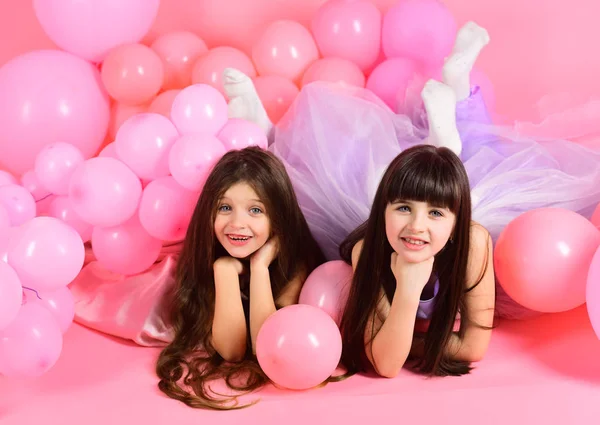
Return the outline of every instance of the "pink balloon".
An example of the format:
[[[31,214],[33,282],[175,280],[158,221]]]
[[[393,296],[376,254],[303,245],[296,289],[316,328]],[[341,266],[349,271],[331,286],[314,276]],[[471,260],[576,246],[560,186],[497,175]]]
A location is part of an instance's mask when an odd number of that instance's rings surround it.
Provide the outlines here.
[[[8,250],[10,242],[13,236],[18,228],[16,227],[0,227],[0,261],[5,262],[3,263],[8,263]]]
[[[0,230],[10,227],[11,227],[10,216],[8,212],[4,207],[0,205]]]
[[[239,50],[232,47],[224,46],[220,46],[212,49],[206,54],[197,60],[193,67],[192,74],[192,82],[195,84],[207,84],[213,87],[223,94],[224,93],[222,75],[225,68],[234,68],[242,72],[251,78],[256,77],[256,71],[252,62],[246,54]]]
[[[85,221],[95,226],[106,227],[117,225],[129,219],[135,212],[138,206],[142,190],[140,179],[135,175],[133,171],[122,162],[116,159],[108,157],[97,157],[86,161],[78,167],[72,177],[69,188],[69,195],[72,206],[78,216]]]
[[[600,249],[598,249],[593,257],[588,274],[586,288],[586,307],[594,330],[598,338],[600,339]]]
[[[38,304],[51,312],[55,320],[58,324],[63,334],[69,329],[73,321],[75,313],[75,300],[72,293],[68,287],[64,287],[51,291],[40,291],[36,292],[30,291],[25,292],[26,304]]]
[[[228,120],[227,124],[222,128],[218,135],[226,150],[242,149],[251,146],[257,146],[263,149],[267,149],[268,145],[267,137],[261,127],[254,123],[243,119],[232,118]]]
[[[36,203],[47,196],[51,195],[51,192],[41,185],[36,175],[34,170],[30,170],[23,174],[21,178],[21,182],[22,186],[26,188],[32,195]]]
[[[182,188],[172,176],[157,179],[149,183],[144,190],[140,204],[139,213],[140,222],[146,231],[152,236],[160,240],[173,241],[183,240],[198,198],[198,193]]]
[[[140,178],[150,179],[169,175],[169,152],[179,134],[173,123],[167,118],[161,115],[152,113],[146,113],[133,116],[124,123],[117,134],[115,145],[118,158],[133,170]]]
[[[189,86],[192,82],[192,68],[197,59],[208,52],[208,48],[202,39],[193,33],[186,31],[175,31],[160,36],[152,43],[151,47],[161,59],[163,63],[165,73],[164,75],[163,90],[174,89],[180,89]]]
[[[16,174],[21,174],[33,168],[35,157],[43,147],[50,143],[61,142],[74,144],[87,159],[95,154],[105,138],[109,120],[109,100],[103,88],[97,68],[89,63],[65,52],[45,50],[26,53],[12,60],[0,68],[0,124],[0,163],[8,170]]]
[[[227,120],[227,104],[222,94],[214,88],[205,84],[195,84],[184,89],[176,96],[173,102],[171,113],[171,119],[181,134],[208,134],[215,135],[225,124]]]
[[[547,312],[563,312],[584,304],[588,271],[594,254],[600,243],[600,232],[584,217],[572,211],[555,208],[543,208],[529,211],[519,216],[508,224],[499,237],[494,251],[494,264],[497,277],[505,292],[518,303],[534,311]]]
[[[169,157],[169,168],[172,175],[176,182],[184,188],[193,191],[200,191],[212,169],[219,160],[227,151],[222,142],[214,136],[208,135],[188,135],[180,137],[171,150]]]
[[[68,192],[69,181],[76,167],[83,163],[84,158],[81,152],[74,145],[58,142],[45,146],[37,156],[35,163],[35,173],[38,180],[44,187],[53,193],[59,195],[66,195]]]
[[[302,79],[302,86],[306,85],[312,82],[317,81],[342,82],[348,85],[360,87],[365,87],[365,77],[363,73],[356,64],[345,59],[335,58],[326,58],[315,61],[306,71]]]
[[[148,106],[144,104],[145,105],[128,105],[120,103],[115,103],[111,109],[111,114],[109,126],[108,135],[113,141],[116,136],[118,131],[125,121],[135,115],[147,112]]]
[[[299,80],[310,64],[319,58],[319,53],[314,40],[310,32],[298,22],[287,20],[280,20],[274,22],[267,27],[253,47],[252,52],[252,58],[260,75],[278,75],[294,81]]]
[[[34,0],[33,4],[36,15],[42,27],[51,40],[62,49],[92,62],[101,62],[110,50],[122,44],[138,42],[145,36],[157,16],[160,0]]]
[[[328,314],[336,323],[339,327],[345,305],[347,301],[353,274],[352,267],[340,260],[325,263],[314,270],[306,280],[301,292],[299,299],[299,304],[305,304],[320,308]]]
[[[8,326],[16,317],[21,307],[22,301],[22,288],[21,283],[14,269],[4,262],[0,260],[0,331]]]
[[[84,263],[85,251],[82,239],[74,229],[56,218],[50,217],[37,217],[23,225],[13,234],[8,247],[8,264],[14,268],[18,275],[23,286],[38,290],[54,290],[67,285],[75,278],[80,271]]]
[[[440,0],[404,0],[391,7],[384,16],[382,30],[382,47],[385,54],[388,58],[407,58],[429,65],[443,64],[444,58],[451,53],[457,32],[457,25],[451,12]]]
[[[258,334],[256,345],[256,355],[261,368],[272,381],[281,386],[289,389],[300,390],[314,387],[325,381],[335,371],[341,357],[342,345],[341,336],[337,326],[328,314],[313,306],[297,304],[289,306],[279,310],[270,316],[264,323]]]
[[[404,98],[408,86],[412,78],[414,78],[418,70],[414,62],[408,59],[400,58],[393,58],[385,61],[375,68],[367,80],[366,87],[386,103],[391,109],[395,111],[399,100]]]
[[[172,105],[174,100],[181,90],[167,90],[156,97],[150,104],[147,109],[147,112],[159,114],[169,118],[171,113]]]
[[[361,71],[365,71],[374,64],[378,57],[380,49],[382,16],[378,8],[371,1],[341,0],[329,0],[318,9],[311,22],[311,29],[321,54],[326,58],[335,57],[348,60],[357,65]]]
[[[4,207],[8,213],[10,218],[10,222],[12,226],[18,226],[34,218],[36,214],[36,204],[34,199],[30,192],[22,186],[14,184],[10,184],[8,185],[0,186],[0,206]]]
[[[591,222],[596,228],[600,229],[600,204],[599,204],[594,211],[592,216],[590,220]]]
[[[140,273],[147,269],[158,259],[162,246],[162,241],[149,235],[141,225],[138,217],[135,215],[125,223],[114,227],[94,228],[92,239],[93,252],[99,262],[107,269],[113,272],[128,275]]]
[[[287,111],[299,93],[298,87],[291,81],[283,77],[275,76],[259,76],[254,81],[254,85],[264,107],[271,121],[276,125]]]
[[[68,196],[57,196],[52,201],[48,209],[47,214],[62,221],[74,229],[80,236],[83,242],[88,242],[91,238],[93,226],[80,218],[73,209],[71,202]]]
[[[36,206],[37,216],[47,216],[48,214],[49,209],[53,200],[58,196],[56,195],[51,194],[37,201],[36,202]]]
[[[138,105],[149,101],[158,93],[162,86],[164,77],[164,66],[159,56],[150,48],[142,44],[126,44],[117,47],[110,51],[103,62],[101,72],[102,80],[110,96],[119,102],[131,105]]]
[[[0,332],[0,365],[2,365],[2,373],[8,377],[38,377],[47,372],[57,361],[62,350],[63,337],[60,327],[50,311],[42,306],[37,304],[28,303],[21,307],[16,317],[7,328]]]
[[[0,186],[2,186],[8,184],[18,184],[18,182],[16,178],[10,173],[6,171],[2,170],[0,170]]]
[[[98,157],[108,157],[116,159],[118,159],[117,153],[116,150],[116,146],[114,142],[110,142],[112,143],[107,144],[98,155]]]

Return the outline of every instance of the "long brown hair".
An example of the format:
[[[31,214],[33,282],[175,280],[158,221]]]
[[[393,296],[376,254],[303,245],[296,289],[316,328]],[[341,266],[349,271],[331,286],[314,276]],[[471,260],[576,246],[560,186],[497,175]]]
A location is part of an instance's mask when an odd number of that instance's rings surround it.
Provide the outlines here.
[[[185,239],[176,272],[176,285],[171,304],[170,319],[175,331],[174,340],[160,354],[156,368],[160,380],[158,388],[170,397],[181,401],[191,407],[225,410],[244,407],[238,405],[237,396],[226,396],[211,390],[207,383],[213,380],[223,378],[228,386],[240,395],[258,389],[269,380],[259,367],[251,349],[247,350],[245,359],[237,363],[227,363],[216,351],[211,343],[212,322],[214,317],[215,295],[213,264],[216,259],[227,254],[214,235],[214,222],[219,200],[232,185],[243,182],[251,186],[264,204],[271,223],[272,235],[279,238],[280,252],[269,268],[274,300],[289,281],[300,273],[307,275],[325,260],[311,233],[299,206],[289,178],[283,165],[273,154],[258,148],[251,147],[241,150],[228,152],[214,167],[205,184],[194,211]],[[183,384],[192,391],[185,389],[180,382],[183,377]]]
[[[397,284],[390,266],[392,248],[385,234],[385,211],[388,204],[400,199],[424,202],[449,209],[457,216],[452,240],[435,256],[434,271],[439,277],[440,287],[430,325],[425,337],[424,354],[415,367],[421,373],[432,375],[460,375],[468,373],[471,369],[469,363],[454,360],[444,355],[444,350],[451,336],[457,313],[461,312],[461,323],[467,323],[469,319],[465,304],[465,284],[470,243],[471,203],[468,176],[460,159],[449,149],[423,145],[418,145],[404,151],[393,160],[386,171],[376,193],[370,215],[367,221],[348,236],[339,248],[343,260],[350,264],[352,248],[358,241],[363,240],[362,250],[356,268],[341,324],[343,347],[342,361],[347,368],[349,374],[367,371],[370,366],[365,350],[365,330],[370,317],[375,315],[380,292],[382,286],[387,298],[391,304]]]

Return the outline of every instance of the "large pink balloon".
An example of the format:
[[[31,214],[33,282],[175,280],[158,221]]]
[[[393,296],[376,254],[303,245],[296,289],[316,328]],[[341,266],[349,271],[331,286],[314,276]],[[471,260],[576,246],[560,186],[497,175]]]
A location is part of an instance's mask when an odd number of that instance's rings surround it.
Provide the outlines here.
[[[519,216],[508,224],[499,237],[494,251],[494,262],[497,278],[508,295],[520,304],[534,311],[547,312],[560,312],[569,310],[582,305],[585,301],[586,284],[588,273],[593,256],[600,243],[600,232],[586,218],[572,211],[555,208],[543,208],[529,211]]]
[[[319,58],[319,53],[315,42],[310,32],[298,22],[287,20],[274,21],[267,27],[254,46],[252,52],[252,58],[260,75],[278,75],[294,81],[299,80],[310,64]]]
[[[378,57],[380,49],[382,12],[370,1],[362,0],[329,0],[319,8],[312,20],[311,26],[314,37],[321,53],[325,57],[335,57],[348,60],[357,65],[364,72],[374,64]]]
[[[200,191],[204,184],[213,167],[227,151],[222,142],[214,136],[210,135],[189,135],[180,137],[172,148],[169,155],[169,168],[172,175],[176,182],[180,184],[183,188],[193,191]]]
[[[413,78],[417,75],[418,69],[417,65],[411,60],[402,58],[395,58],[386,60],[376,67],[370,75],[366,84],[366,88],[370,90],[385,102],[395,112],[398,102],[404,99],[407,88]]]
[[[159,114],[164,116],[170,118],[172,106],[174,100],[181,90],[168,90],[159,94],[150,104],[147,109],[147,112]]]
[[[305,304],[320,308],[328,314],[336,323],[339,327],[345,305],[347,301],[352,278],[353,274],[351,266],[342,261],[338,260],[325,263],[314,270],[309,276],[303,286],[299,299],[299,304]]]
[[[252,78],[256,77],[256,71],[251,60],[244,52],[229,46],[221,46],[212,49],[206,54],[198,59],[193,67],[192,74],[192,82],[195,84],[206,84],[210,85],[222,93],[224,93],[222,75],[225,68],[234,68],[242,72]]]
[[[38,304],[29,303],[22,306],[17,316],[6,329],[0,332],[0,365],[2,365],[2,373],[8,377],[35,377],[43,375],[56,363],[62,350],[63,337],[60,327],[53,315],[49,310]]]
[[[107,227],[117,225],[129,219],[135,213],[138,206],[142,190],[141,181],[127,165],[116,159],[108,157],[97,157],[86,161],[78,167],[71,179],[69,190],[69,196],[73,207],[78,216],[85,221],[95,226]]]
[[[228,120],[227,124],[222,128],[218,135],[219,138],[227,150],[242,149],[251,146],[256,146],[266,150],[268,146],[267,137],[261,127],[254,123],[243,119],[232,118]]]
[[[152,43],[151,48],[156,52],[163,62],[164,70],[164,80],[162,88],[164,90],[185,88],[192,83],[192,68],[197,59],[206,53],[209,50],[203,40],[193,33],[186,31],[175,31],[160,36]]]
[[[76,277],[84,264],[85,250],[82,239],[72,227],[53,217],[36,217],[18,228],[10,240],[8,248],[8,264],[14,268],[18,275],[23,286],[38,290],[54,290],[67,285]]]
[[[36,203],[31,193],[22,186],[14,184],[10,184],[8,185],[0,186],[0,206],[4,207],[8,213],[10,218],[10,222],[12,226],[18,226],[26,222],[35,217],[36,213]]]
[[[596,228],[600,229],[600,204],[599,204],[594,211],[592,216],[590,220],[592,223]]]
[[[445,57],[449,55],[454,43],[457,31],[457,26],[453,16],[449,9],[440,0],[403,0],[388,10],[383,19],[382,34],[382,47],[385,54],[388,58],[400,57],[412,59],[428,65],[442,64]]]
[[[45,50],[26,53],[5,64],[0,70],[0,160],[0,164],[15,174],[21,174],[33,168],[36,155],[47,144],[57,142],[71,143],[79,149],[87,159],[95,154],[102,143],[106,134],[109,120],[109,99],[103,88],[97,68],[91,64],[65,52]]]
[[[341,356],[342,346],[341,336],[337,326],[328,314],[318,308],[312,306],[298,304],[286,307],[277,311],[266,320],[259,332],[256,344],[256,353],[259,364],[267,376],[277,384],[286,388],[297,390],[307,389],[318,385],[325,381],[334,371],[338,365]]]
[[[0,230],[2,230],[6,228],[11,227],[10,216],[6,208],[0,205]]]
[[[38,181],[47,189],[51,192],[57,195],[67,195],[70,179],[77,166],[84,162],[84,158],[80,150],[73,145],[61,142],[57,142],[44,147],[36,157],[35,166],[34,170]]]
[[[182,240],[185,236],[190,221],[198,198],[198,193],[185,189],[176,182],[173,177],[169,176],[157,179],[149,183],[144,190],[140,204],[139,215],[141,224],[150,235],[161,240],[171,241]]]
[[[115,146],[118,158],[131,168],[140,178],[150,179],[169,175],[169,152],[179,134],[173,123],[167,118],[159,114],[150,113],[136,115],[125,121],[119,130],[115,142]]]
[[[63,49],[89,61],[98,62],[102,61],[110,50],[122,44],[138,42],[145,36],[157,16],[160,0],[34,0],[33,4],[36,15],[42,27],[51,40]]]
[[[22,286],[17,274],[12,267],[0,260],[0,331],[8,326],[16,317],[22,303]]]
[[[111,113],[109,125],[108,135],[110,139],[114,140],[116,136],[118,131],[125,121],[137,114],[148,112],[149,105],[144,104],[140,105],[129,105],[116,102],[111,108]]]
[[[357,65],[349,60],[337,58],[325,58],[316,61],[306,71],[302,79],[302,86],[306,85],[314,81],[342,82],[348,85],[363,87],[365,86],[365,77],[363,73]]]
[[[8,251],[11,239],[16,232],[18,228],[16,227],[3,227],[5,228],[0,227],[0,261],[8,263]]]
[[[91,238],[93,226],[80,218],[74,210],[71,204],[71,199],[67,196],[56,196],[52,201],[49,206],[47,214],[52,217],[59,219],[67,224],[77,231],[84,243],[89,241]]]
[[[299,93],[299,89],[293,82],[286,78],[273,75],[271,76],[261,76],[254,79],[254,84],[258,95],[271,121],[276,125],[287,111]]]
[[[598,249],[595,254],[592,260],[587,279],[586,292],[586,306],[594,330],[598,338],[600,339],[600,249]]]
[[[164,66],[156,52],[143,44],[135,43],[118,46],[110,51],[103,62],[101,73],[103,83],[111,97],[119,102],[130,105],[139,105],[149,101],[158,93],[162,86],[164,77]]]
[[[135,215],[130,219],[119,226],[103,228],[96,227],[93,232],[92,239],[93,252],[99,262],[107,269],[116,273],[131,275],[143,272],[153,264],[158,258],[162,245],[161,241],[149,235],[139,222],[139,216]]]
[[[21,178],[21,182],[22,186],[28,190],[32,195],[36,203],[46,197],[52,194],[51,192],[41,185],[36,175],[34,170],[30,170],[23,174]]]
[[[10,173],[6,171],[2,170],[0,170],[0,186],[8,184],[18,184],[18,182],[16,178]]]
[[[50,311],[58,324],[63,334],[69,329],[73,321],[75,313],[75,300],[72,293],[68,287],[64,287],[51,291],[25,291],[26,304],[38,304]]]
[[[208,134],[215,135],[225,124],[227,120],[227,104],[222,94],[214,88],[205,84],[195,84],[184,89],[176,96],[173,102],[171,112],[171,119],[181,134]]]

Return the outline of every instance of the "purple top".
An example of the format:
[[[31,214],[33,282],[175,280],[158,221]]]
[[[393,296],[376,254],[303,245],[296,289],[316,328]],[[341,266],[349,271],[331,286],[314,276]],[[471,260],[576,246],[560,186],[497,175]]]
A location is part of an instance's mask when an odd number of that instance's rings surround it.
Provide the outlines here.
[[[432,315],[433,311],[435,307],[435,300],[437,295],[439,291],[439,279],[436,279],[434,283],[428,283],[425,287],[421,296],[417,312],[417,319],[430,319]]]

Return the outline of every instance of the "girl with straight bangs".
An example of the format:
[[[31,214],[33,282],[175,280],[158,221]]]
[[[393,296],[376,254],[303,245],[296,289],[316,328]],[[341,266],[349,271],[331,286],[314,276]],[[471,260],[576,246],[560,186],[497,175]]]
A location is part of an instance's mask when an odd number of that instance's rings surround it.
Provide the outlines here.
[[[372,368],[381,376],[396,377],[411,355],[417,362],[412,366],[421,373],[442,376],[467,374],[471,369],[470,363],[481,360],[488,347],[493,322],[495,293],[491,238],[484,228],[471,220],[471,202],[468,176],[458,156],[448,149],[425,145],[419,145],[406,150],[396,157],[387,169],[377,190],[368,220],[348,236],[340,247],[341,257],[354,268],[352,285],[341,323],[343,346],[342,361],[350,374],[367,371]],[[458,330],[453,332],[458,315],[461,321]]]
[[[257,334],[265,320],[278,308],[297,303],[303,283],[310,272],[323,262],[323,256],[309,230],[284,167],[274,155],[258,148],[247,148],[240,151],[229,151],[216,165],[207,180],[194,211],[177,265],[175,290],[170,303],[170,321],[174,327],[174,340],[161,352],[156,368],[160,380],[159,387],[165,394],[192,407],[226,410],[240,407],[235,396],[229,397],[210,390],[208,383],[222,377],[230,388],[240,393],[247,393],[260,387],[269,380],[261,370],[254,355]]]

